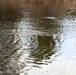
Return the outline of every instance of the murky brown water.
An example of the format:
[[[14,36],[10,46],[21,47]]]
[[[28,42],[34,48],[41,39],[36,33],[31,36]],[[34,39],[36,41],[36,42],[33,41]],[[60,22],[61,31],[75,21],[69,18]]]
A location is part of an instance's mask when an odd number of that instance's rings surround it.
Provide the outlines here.
[[[76,75],[76,1],[74,0],[68,0],[70,1],[64,0],[7,0],[0,0],[0,75]]]

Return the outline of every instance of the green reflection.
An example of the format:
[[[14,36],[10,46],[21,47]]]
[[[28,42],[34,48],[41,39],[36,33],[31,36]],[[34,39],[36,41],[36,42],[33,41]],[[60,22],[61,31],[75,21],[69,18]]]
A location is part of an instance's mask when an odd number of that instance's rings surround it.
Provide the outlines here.
[[[30,57],[35,58],[37,58],[33,61],[35,61],[36,64],[38,61],[41,61],[45,59],[50,59],[50,58],[54,53],[55,55],[55,49],[54,51],[55,43],[55,42],[52,36],[42,36],[38,35],[37,39],[38,43],[38,48],[37,46],[36,50],[33,50],[30,55]]]

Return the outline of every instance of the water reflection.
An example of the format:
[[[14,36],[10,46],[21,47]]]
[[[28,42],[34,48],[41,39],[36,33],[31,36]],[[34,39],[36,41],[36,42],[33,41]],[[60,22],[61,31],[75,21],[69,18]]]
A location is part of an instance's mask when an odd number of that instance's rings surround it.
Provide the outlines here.
[[[6,24],[2,23],[1,22],[2,26],[3,24],[4,26],[0,28],[0,74],[2,75],[6,75],[7,71],[6,73],[7,67],[7,65],[6,65],[10,60],[11,56],[16,52],[18,52],[16,51],[20,48],[17,46],[17,43],[14,43],[14,38],[15,40],[14,35],[14,30],[12,25],[12,29],[9,27],[11,26],[7,27],[6,28]],[[8,23],[10,25],[11,24],[13,25],[13,23]]]
[[[19,24],[18,22],[18,29],[16,33],[16,36],[15,37],[20,39],[19,45],[20,44],[22,46],[21,49],[28,50],[30,52],[29,55],[30,58],[35,58],[36,60],[34,61],[38,60],[41,61],[45,59],[50,59],[50,56],[53,56],[51,55],[55,53],[55,52],[54,48],[56,44],[57,39],[58,40],[57,36],[58,37],[60,33],[59,31],[59,27],[61,27],[54,22],[53,24],[48,23],[51,21],[46,21],[45,23],[45,20],[41,19],[41,21],[38,17],[37,19],[35,18],[31,18],[27,17],[29,18],[23,18]],[[49,26],[46,28],[47,23]],[[55,30],[50,29],[52,28]],[[36,26],[33,26],[34,25]]]
[[[41,0],[42,1],[34,0],[30,0],[32,1],[26,0],[16,0],[18,1],[10,0],[6,1],[6,0],[0,2],[1,4],[0,6],[2,7],[0,10],[0,52],[1,50],[0,57],[0,74],[3,75],[33,75],[37,74],[44,75],[50,75],[50,74],[54,75],[58,74],[59,75],[69,75],[76,74],[76,67],[74,62],[76,62],[75,57],[76,59],[76,51],[75,44],[76,46],[75,40],[76,34],[75,36],[76,30],[75,32],[76,26],[75,27],[76,21],[76,16],[75,12],[76,12],[75,8],[76,2],[75,0],[65,1],[67,0],[49,0],[45,1]],[[72,66],[73,70],[71,68]],[[69,46],[70,43],[70,48]],[[51,10],[50,8],[51,6]],[[71,69],[71,73],[70,71]]]
[[[30,59],[32,56],[32,58],[36,58],[35,61],[36,64],[38,62],[36,61],[41,61],[45,59],[50,59],[50,55],[51,56],[56,52],[54,51],[53,50],[55,46],[55,42],[53,38],[54,37],[46,36],[40,36],[39,34],[37,38],[38,42],[38,46],[36,50],[32,50],[30,55]]]

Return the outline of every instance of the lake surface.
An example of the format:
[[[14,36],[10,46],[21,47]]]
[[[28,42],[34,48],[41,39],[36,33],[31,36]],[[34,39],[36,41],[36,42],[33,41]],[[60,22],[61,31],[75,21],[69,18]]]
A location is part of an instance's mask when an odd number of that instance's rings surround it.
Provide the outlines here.
[[[11,0],[6,0],[4,1],[0,0],[0,75],[76,75],[76,1],[74,0],[39,0],[15,0],[17,1]]]

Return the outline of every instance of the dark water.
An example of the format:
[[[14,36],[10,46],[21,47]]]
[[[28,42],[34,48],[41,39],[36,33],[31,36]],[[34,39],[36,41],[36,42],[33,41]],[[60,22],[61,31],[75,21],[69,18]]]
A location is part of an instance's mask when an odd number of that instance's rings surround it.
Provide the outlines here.
[[[39,0],[15,0],[6,0],[4,1],[0,0],[0,75],[76,75],[76,1],[74,0]]]

